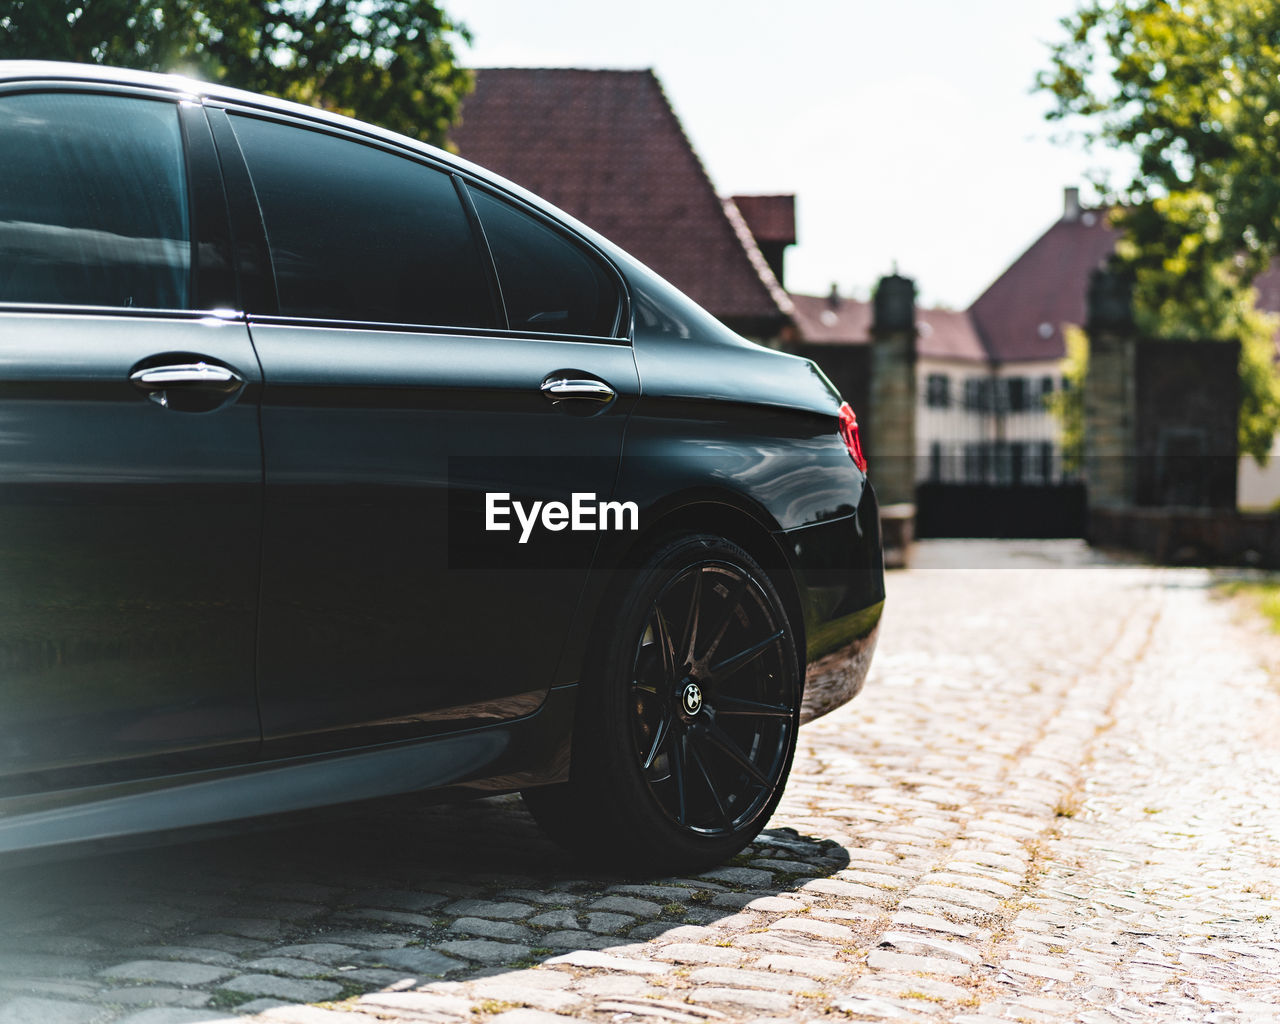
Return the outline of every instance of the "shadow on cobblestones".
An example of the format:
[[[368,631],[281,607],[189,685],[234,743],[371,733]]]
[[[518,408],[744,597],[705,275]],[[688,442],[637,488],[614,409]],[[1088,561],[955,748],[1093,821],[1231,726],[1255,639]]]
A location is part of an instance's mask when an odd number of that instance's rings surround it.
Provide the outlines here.
[[[19,993],[29,1002],[30,1020],[60,1019],[50,1001],[72,1010],[84,999],[113,1010],[104,1020],[144,1005],[258,1012],[288,1002],[339,1000],[369,992],[404,993],[446,976],[454,983],[524,970],[557,957],[584,968],[611,959],[601,951],[637,942],[696,940],[749,903],[795,907],[784,899],[799,883],[829,876],[849,865],[845,847],[782,828],[768,830],[734,863],[692,879],[625,878],[602,864],[586,870],[544,837],[515,796],[453,805],[427,805],[407,799],[314,816],[302,823],[200,841],[138,849],[119,849],[39,864],[11,865],[0,874],[0,999]],[[771,871],[744,866],[768,857]]]

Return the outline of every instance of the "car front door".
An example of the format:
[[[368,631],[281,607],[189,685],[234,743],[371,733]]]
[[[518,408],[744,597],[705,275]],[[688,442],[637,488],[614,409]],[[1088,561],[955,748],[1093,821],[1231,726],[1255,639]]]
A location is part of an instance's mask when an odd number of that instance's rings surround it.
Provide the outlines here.
[[[594,532],[552,529],[521,545],[521,530],[487,531],[487,495],[569,503],[574,492],[608,498],[616,478],[626,416],[639,389],[631,349],[618,335],[624,308],[620,279],[599,256],[532,212],[487,194],[472,194],[458,176],[413,154],[330,129],[232,110],[213,126],[229,181],[245,177],[234,218],[248,225],[260,211],[273,277],[249,323],[266,381],[262,414],[266,460],[266,505],[259,665],[264,736],[277,752],[297,752],[397,739],[513,718],[536,710],[549,688],[596,547]]]
[[[0,796],[228,763],[255,755],[260,739],[253,678],[262,490],[257,401],[261,380],[245,323],[236,321],[224,208],[212,139],[199,104],[150,92],[108,92],[30,83],[0,91],[0,709]]]

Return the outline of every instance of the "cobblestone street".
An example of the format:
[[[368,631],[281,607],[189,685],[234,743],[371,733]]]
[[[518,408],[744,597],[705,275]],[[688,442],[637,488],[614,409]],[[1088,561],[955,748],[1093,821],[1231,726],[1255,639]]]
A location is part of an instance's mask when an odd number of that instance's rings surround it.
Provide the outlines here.
[[[1076,542],[924,542],[910,571],[891,573],[883,636],[865,693],[847,707],[804,728],[788,794],[766,832],[734,863],[696,878],[634,882],[578,869],[541,837],[514,797],[450,807],[389,806],[280,831],[6,870],[0,877],[0,1024],[186,1024],[249,1019],[276,1024],[371,1024],[376,1020],[488,1024],[564,1024],[567,1017],[619,1024],[842,1020],[1255,1022],[1280,1019],[1280,689],[1274,641],[1240,620],[1241,608],[1212,594],[1210,572],[1108,562]]]

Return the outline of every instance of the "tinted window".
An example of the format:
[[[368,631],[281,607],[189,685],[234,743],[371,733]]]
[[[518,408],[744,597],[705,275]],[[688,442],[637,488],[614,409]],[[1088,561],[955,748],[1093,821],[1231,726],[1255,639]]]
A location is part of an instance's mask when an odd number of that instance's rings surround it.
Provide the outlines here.
[[[143,99],[88,94],[52,93],[0,96],[0,301],[152,308],[186,308],[189,302],[190,250],[185,172],[177,108],[173,104]]]
[[[300,317],[449,326],[493,326],[496,317],[480,253],[450,176],[380,149],[306,129],[244,117],[232,118],[263,215],[276,278],[281,314]]]
[[[618,286],[593,255],[540,221],[485,193],[471,190],[498,273],[510,327],[516,330],[603,336],[613,335],[619,301]]]

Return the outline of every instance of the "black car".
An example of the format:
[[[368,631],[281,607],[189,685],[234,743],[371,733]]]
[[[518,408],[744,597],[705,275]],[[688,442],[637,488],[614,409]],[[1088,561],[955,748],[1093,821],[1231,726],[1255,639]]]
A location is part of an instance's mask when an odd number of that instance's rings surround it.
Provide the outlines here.
[[[371,126],[294,104],[172,77],[63,64],[0,62],[0,852],[217,823],[423,790],[455,795],[518,791],[553,836],[620,866],[676,871],[734,854],[760,830],[781,796],[802,722],[848,701],[866,676],[884,597],[878,515],[852,412],[813,363],[747,342],[606,240],[518,187],[449,154]]]

